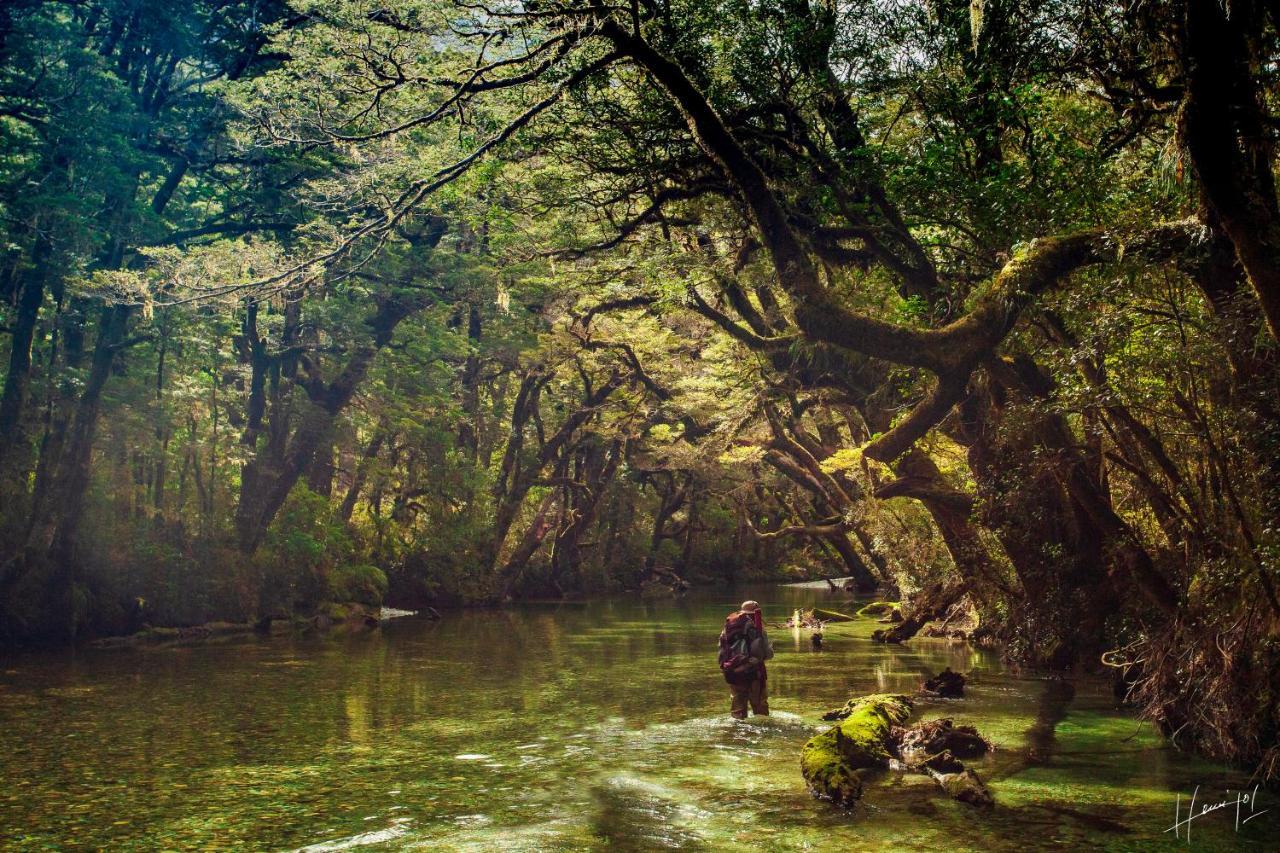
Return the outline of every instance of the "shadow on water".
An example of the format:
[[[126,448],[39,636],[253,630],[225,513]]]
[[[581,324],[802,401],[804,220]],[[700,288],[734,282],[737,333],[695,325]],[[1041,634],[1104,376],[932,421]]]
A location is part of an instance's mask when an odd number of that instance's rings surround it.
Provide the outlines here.
[[[610,850],[641,851],[660,849],[681,850],[707,850],[705,842],[692,827],[708,817],[706,813],[686,803],[679,802],[670,790],[633,776],[617,775],[596,781],[590,788],[596,809],[591,822],[592,833],[607,843]]]
[[[1053,764],[1057,745],[1056,731],[1059,724],[1067,717],[1070,706],[1075,697],[1075,688],[1070,682],[1060,678],[1049,678],[1044,681],[1033,723],[1027,730],[1021,760],[1002,768],[998,777],[1008,778],[1031,766],[1048,766]],[[1031,804],[1028,808],[1042,810],[1058,818],[1068,819],[1095,833],[1122,835],[1132,830],[1115,819],[1060,803],[1045,801]]]
[[[1055,735],[1057,726],[1067,715],[1068,708],[1075,696],[1074,686],[1068,681],[1051,678],[1046,681],[1038,706],[1034,724],[1027,731],[1025,754],[1028,764],[1046,764],[1051,761],[1056,740]]]

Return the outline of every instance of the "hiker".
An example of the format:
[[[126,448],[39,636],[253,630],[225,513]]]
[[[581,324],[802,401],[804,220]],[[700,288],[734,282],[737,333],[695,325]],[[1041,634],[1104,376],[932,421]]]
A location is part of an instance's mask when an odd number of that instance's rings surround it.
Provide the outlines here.
[[[731,687],[731,715],[737,719],[746,719],[749,705],[755,715],[768,715],[765,661],[773,658],[773,650],[765,632],[762,612],[757,602],[750,600],[743,603],[738,611],[728,616],[719,639],[719,664],[726,681]]]

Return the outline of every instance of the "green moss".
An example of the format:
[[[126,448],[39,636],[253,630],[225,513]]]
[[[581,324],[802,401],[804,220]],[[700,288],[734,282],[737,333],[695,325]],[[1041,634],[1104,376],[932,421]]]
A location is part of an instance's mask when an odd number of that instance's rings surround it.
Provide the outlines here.
[[[837,804],[847,806],[861,796],[862,784],[856,770],[886,765],[890,757],[885,745],[891,726],[904,722],[911,715],[912,703],[905,695],[876,694],[850,700],[842,711],[849,712],[843,721],[809,740],[802,749],[801,771],[811,791],[816,796],[831,800]]]
[[[338,567],[330,578],[330,593],[334,601],[353,602],[370,606],[380,606],[388,587],[388,581],[385,574],[375,566],[369,565],[358,564]]]
[[[811,792],[816,796],[828,799],[840,806],[852,806],[862,795],[862,782],[855,769],[846,764],[837,749],[833,734],[839,727],[833,727],[830,731],[812,738],[803,748],[801,758],[801,771]]]
[[[317,615],[328,619],[336,623],[344,622],[352,617],[352,607],[348,604],[333,602],[329,602],[320,607]]]
[[[882,601],[875,601],[868,604],[858,610],[857,615],[861,617],[872,617],[885,615],[899,609],[898,603]]]

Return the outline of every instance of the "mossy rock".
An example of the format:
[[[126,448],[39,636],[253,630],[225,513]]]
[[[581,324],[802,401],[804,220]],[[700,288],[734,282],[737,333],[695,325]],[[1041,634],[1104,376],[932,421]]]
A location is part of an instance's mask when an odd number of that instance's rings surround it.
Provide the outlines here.
[[[862,769],[887,765],[890,758],[886,743],[891,728],[904,722],[911,713],[912,703],[905,695],[876,694],[849,700],[843,710],[847,711],[842,722],[809,740],[802,749],[801,770],[811,793],[847,808],[861,796],[862,782],[856,771]]]
[[[898,603],[883,601],[874,601],[864,606],[857,611],[858,616],[866,618],[889,615],[896,612],[900,613]]]

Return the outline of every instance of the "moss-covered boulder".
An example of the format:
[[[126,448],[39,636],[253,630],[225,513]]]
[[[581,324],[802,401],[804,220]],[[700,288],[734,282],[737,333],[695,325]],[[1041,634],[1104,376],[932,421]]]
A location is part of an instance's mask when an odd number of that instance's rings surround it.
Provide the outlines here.
[[[850,700],[842,710],[846,712],[839,724],[810,739],[803,748],[801,758],[801,772],[810,790],[816,796],[846,807],[850,806],[862,796],[862,781],[857,771],[867,768],[887,765],[891,756],[887,748],[887,740],[891,729],[905,721],[911,712],[912,704],[908,697],[900,695],[878,694]]]
[[[864,618],[869,618],[881,616],[887,616],[899,611],[899,606],[896,602],[880,601],[873,601],[864,606],[857,611],[857,615]]]

